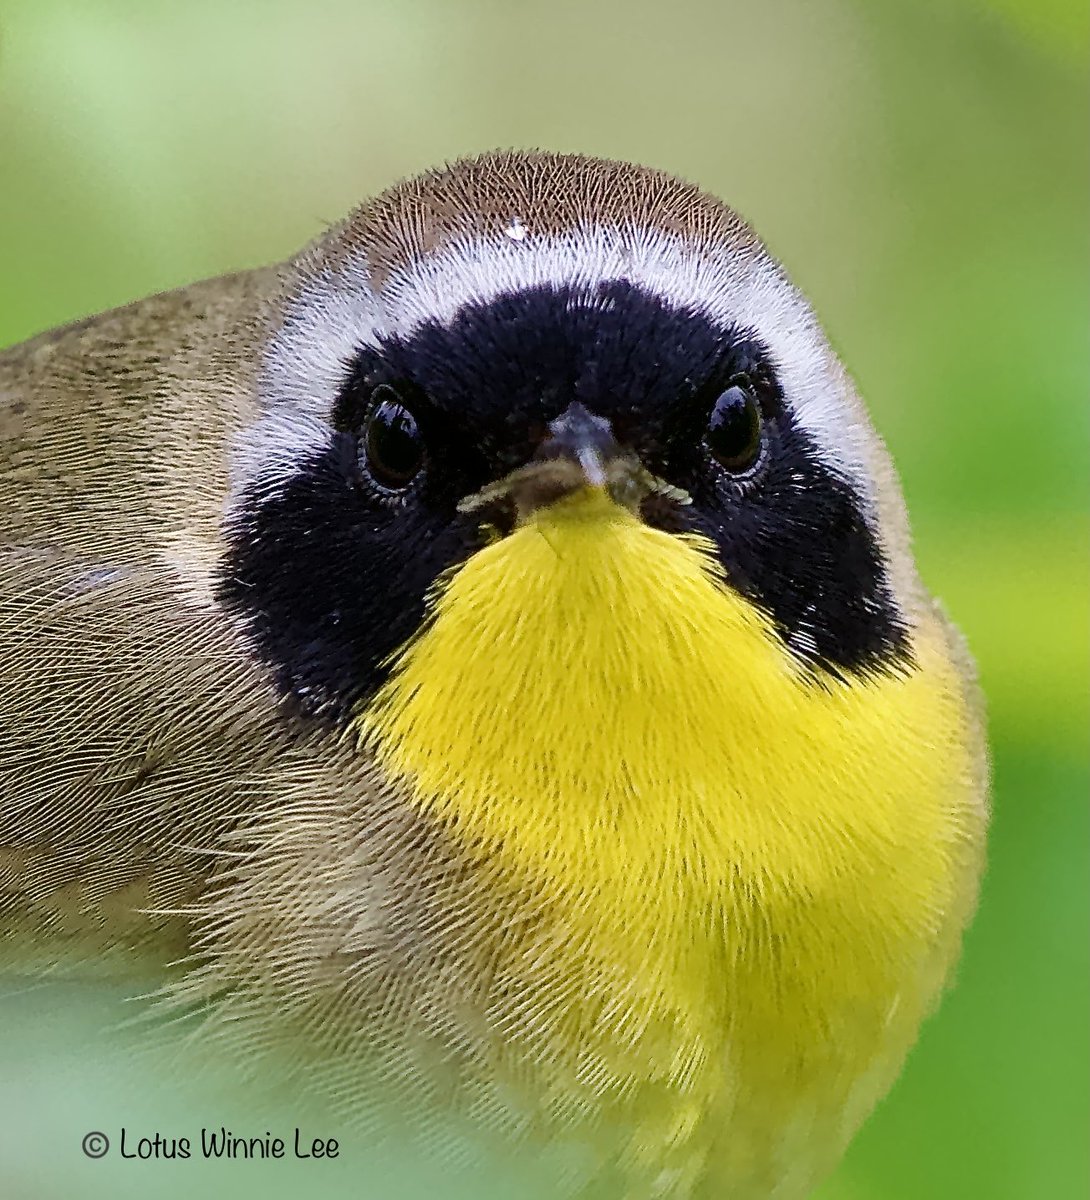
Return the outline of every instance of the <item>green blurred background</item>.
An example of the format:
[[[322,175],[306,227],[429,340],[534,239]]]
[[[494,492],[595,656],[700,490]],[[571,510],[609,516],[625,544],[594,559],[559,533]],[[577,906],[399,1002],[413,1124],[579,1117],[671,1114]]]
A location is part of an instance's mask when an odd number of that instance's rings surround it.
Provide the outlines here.
[[[285,256],[370,193],[429,164],[494,145],[539,146],[645,161],[691,178],[730,201],[754,224],[808,294],[868,401],[902,471],[924,575],[970,638],[989,701],[996,778],[990,868],[956,988],[925,1032],[901,1082],[864,1130],[821,1200],[1047,1200],[1088,1195],[1088,1019],[1090,984],[1087,470],[1090,452],[1087,265],[1086,4],[1055,0],[651,2],[588,5],[566,0],[342,0],[158,3],[141,0],[0,0],[0,345],[149,292]],[[0,1053],[0,1194],[52,1197],[49,1171],[68,1164],[74,1195],[89,1193],[72,1099],[90,1085],[77,1057],[37,1073],[26,1005],[9,1008]],[[139,1173],[147,1192],[166,1183],[162,1167]],[[96,1007],[77,998],[71,1007],[90,1028]]]

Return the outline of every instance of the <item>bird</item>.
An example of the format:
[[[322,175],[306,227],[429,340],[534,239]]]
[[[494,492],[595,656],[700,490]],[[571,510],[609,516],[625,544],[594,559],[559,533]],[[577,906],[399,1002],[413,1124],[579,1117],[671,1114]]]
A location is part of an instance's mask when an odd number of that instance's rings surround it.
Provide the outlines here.
[[[977,900],[988,822],[989,767],[982,702],[966,643],[919,579],[900,487],[887,451],[808,302],[744,220],[717,198],[661,170],[574,154],[496,150],[395,183],[285,262],[199,282],[49,331],[0,353],[0,913],[7,944],[39,969],[153,970],[167,1008],[196,1012],[228,1060],[273,1064],[363,1124],[381,1102],[427,1132],[453,1121],[473,1146],[534,1147],[566,1164],[559,1195],[787,1200],[812,1192],[891,1084],[951,977]]]

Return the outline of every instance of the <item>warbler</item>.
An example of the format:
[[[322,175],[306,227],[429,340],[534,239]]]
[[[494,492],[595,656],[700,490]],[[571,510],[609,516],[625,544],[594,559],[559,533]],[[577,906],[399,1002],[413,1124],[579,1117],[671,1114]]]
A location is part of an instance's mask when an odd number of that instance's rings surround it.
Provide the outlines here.
[[[988,761],[973,666],[960,637],[918,579],[899,485],[886,452],[807,302],[743,220],[717,199],[661,171],[574,155],[500,152],[467,159],[391,187],[285,263],[199,283],[45,333],[0,356],[0,920],[13,941],[49,964],[161,961],[166,1002],[199,1009],[227,1062],[287,1060],[298,1081],[364,1127],[396,1108],[426,1131],[457,1127],[467,1144],[555,1154],[561,1195],[784,1200],[809,1194],[892,1083],[951,971],[978,892],[987,817]]]

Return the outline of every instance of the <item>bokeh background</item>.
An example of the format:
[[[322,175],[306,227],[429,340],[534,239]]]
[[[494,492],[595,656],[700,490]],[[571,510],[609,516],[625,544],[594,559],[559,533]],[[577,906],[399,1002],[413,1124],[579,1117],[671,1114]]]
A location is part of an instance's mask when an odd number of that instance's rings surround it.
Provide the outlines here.
[[[670,169],[727,198],[754,224],[808,294],[865,396],[902,472],[924,575],[970,638],[988,698],[994,753],[994,822],[988,875],[955,990],[926,1029],[901,1082],[866,1127],[821,1200],[1056,1200],[1087,1196],[1090,973],[1087,510],[1090,401],[1085,83],[1090,9],[1069,0],[696,0],[630,0],[625,4],[496,0],[187,0],[0,0],[0,344],[163,288],[284,257],[374,190],[440,160],[495,146],[543,146],[639,160]],[[35,1034],[48,1003],[9,1001],[0,1040],[0,1193],[10,1196],[90,1195],[92,1170],[77,1151],[96,1049],[87,1043],[103,998],[73,993],[56,1025],[52,1068],[42,1066]],[[112,1177],[110,1195],[159,1191],[185,1164],[136,1164]],[[121,1110],[153,1104],[130,1079],[114,1098]],[[245,1186],[265,1196],[275,1189],[251,1172]],[[290,1186],[324,1195],[320,1175]]]

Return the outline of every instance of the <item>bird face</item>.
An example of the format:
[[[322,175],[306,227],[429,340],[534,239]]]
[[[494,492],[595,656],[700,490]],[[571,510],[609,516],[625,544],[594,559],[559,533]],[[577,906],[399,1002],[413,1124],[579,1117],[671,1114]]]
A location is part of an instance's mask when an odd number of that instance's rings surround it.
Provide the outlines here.
[[[653,529],[708,539],[729,587],[767,617],[787,660],[820,678],[894,670],[908,658],[907,617],[897,602],[870,464],[882,460],[847,385],[802,299],[735,217],[685,185],[643,198],[630,185],[593,217],[576,178],[567,197],[502,192],[482,208],[478,191],[488,163],[454,184],[443,174],[375,202],[328,244],[300,260],[296,287],[267,354],[263,376],[265,415],[240,445],[222,594],[287,692],[308,711],[343,719],[384,680],[391,655],[420,628],[429,589],[489,539],[509,534],[530,512],[582,486],[601,487]],[[493,162],[491,182],[512,178]]]

